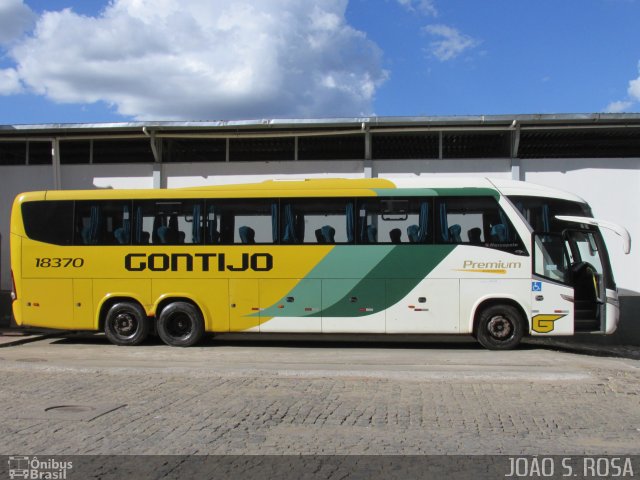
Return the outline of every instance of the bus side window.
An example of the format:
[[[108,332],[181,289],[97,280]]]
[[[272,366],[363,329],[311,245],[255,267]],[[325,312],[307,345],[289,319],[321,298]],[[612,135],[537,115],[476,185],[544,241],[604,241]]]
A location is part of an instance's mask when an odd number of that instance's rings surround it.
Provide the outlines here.
[[[154,244],[166,245],[203,244],[203,209],[201,200],[180,200],[169,199],[163,200],[137,201],[133,208],[133,244],[149,244],[149,240]]]
[[[112,201],[102,200],[94,201],[76,201],[75,206],[75,226],[74,245],[114,245],[131,244],[131,202],[126,200],[116,200]]]
[[[355,202],[351,199],[323,198],[303,199],[282,199],[280,236],[282,244],[345,244],[354,243],[355,237]]]
[[[359,244],[423,244],[431,242],[433,229],[431,220],[432,202],[430,198],[398,197],[374,197],[372,198],[361,198],[358,203],[357,229],[357,240]]]
[[[206,201],[206,213],[205,238],[207,244],[272,244],[278,242],[278,202],[274,199],[217,199]]]
[[[525,251],[523,244],[511,222],[493,197],[441,197],[436,200],[436,208],[435,206],[437,225],[436,230],[436,242],[442,244],[466,244],[486,247],[521,253]]]
[[[74,228],[73,223],[73,201],[35,201],[22,203],[22,213],[25,231],[29,238],[37,241],[60,245],[72,245]]]

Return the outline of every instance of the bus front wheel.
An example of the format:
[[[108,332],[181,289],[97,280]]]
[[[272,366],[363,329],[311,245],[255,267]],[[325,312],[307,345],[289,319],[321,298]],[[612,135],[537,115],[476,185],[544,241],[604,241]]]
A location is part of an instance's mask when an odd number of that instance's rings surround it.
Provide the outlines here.
[[[482,310],[479,316],[476,332],[476,337],[480,344],[486,348],[492,350],[506,350],[515,348],[520,342],[524,334],[524,323],[521,315],[517,308],[510,305],[493,305]]]
[[[157,320],[157,330],[158,334],[165,344],[172,346],[183,347],[191,346],[200,341],[204,332],[204,323],[202,315],[199,309],[194,305],[188,302],[176,301],[163,308]]]
[[[110,307],[105,317],[104,330],[107,337],[114,345],[124,346],[137,345],[145,340],[149,332],[149,323],[145,311],[138,303],[124,301],[116,303]]]

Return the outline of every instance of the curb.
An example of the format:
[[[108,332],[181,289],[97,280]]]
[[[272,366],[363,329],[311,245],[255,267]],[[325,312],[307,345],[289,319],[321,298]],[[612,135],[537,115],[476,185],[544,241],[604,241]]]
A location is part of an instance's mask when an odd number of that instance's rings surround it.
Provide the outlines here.
[[[571,353],[586,354],[596,356],[612,357],[627,358],[635,360],[640,360],[640,347],[636,346],[624,345],[615,346],[611,345],[587,344],[548,339],[542,339],[528,342],[531,345],[537,345]]]

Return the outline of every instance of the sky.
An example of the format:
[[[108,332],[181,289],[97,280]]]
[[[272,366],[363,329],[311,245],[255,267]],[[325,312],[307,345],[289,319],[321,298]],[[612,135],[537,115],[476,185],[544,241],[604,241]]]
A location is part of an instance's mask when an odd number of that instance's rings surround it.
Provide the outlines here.
[[[353,117],[640,112],[640,0],[57,0],[0,0],[0,125],[145,121],[194,121]]]

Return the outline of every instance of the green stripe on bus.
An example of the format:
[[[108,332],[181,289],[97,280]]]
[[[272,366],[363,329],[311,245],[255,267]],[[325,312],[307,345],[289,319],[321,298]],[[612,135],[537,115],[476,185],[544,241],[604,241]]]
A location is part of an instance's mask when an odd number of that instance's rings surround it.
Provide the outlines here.
[[[403,245],[394,247],[392,251],[349,291],[343,294],[341,299],[319,312],[322,317],[342,317],[365,316],[377,313],[395,304],[403,298],[433,271],[454,249],[456,245],[431,245],[426,247],[418,245]],[[384,288],[383,281],[397,281],[396,288],[390,289]],[[354,308],[353,303],[357,303],[359,308]]]
[[[366,278],[371,270],[387,256],[393,249],[394,245],[382,245],[382,246],[355,248],[351,246],[336,246],[306,275],[305,280],[318,279],[339,279],[343,289],[333,295],[322,298],[322,304],[331,305],[340,300],[345,290],[351,290],[362,278]],[[287,316],[318,316],[318,311],[309,312],[304,310],[305,306],[312,305],[318,294],[313,282],[300,281],[296,286],[273,305],[262,310],[259,316],[282,316],[283,312],[276,306],[287,303]],[[295,303],[286,302],[287,297],[294,297]],[[250,316],[258,316],[257,313]]]
[[[336,317],[366,316],[382,311],[401,300],[440,263],[453,251],[455,245],[386,245],[382,246],[364,246],[356,250],[348,246],[337,246],[302,280],[275,304],[261,311],[259,316],[268,317],[280,316],[295,317],[313,316]],[[294,297],[295,303],[288,303],[286,313],[277,306],[286,303],[286,297]],[[323,310],[305,311],[305,306],[318,304],[320,300]],[[388,290],[385,286],[385,281],[394,281],[394,288]],[[313,279],[330,281],[321,283],[311,281]],[[318,288],[322,289],[320,298]]]

